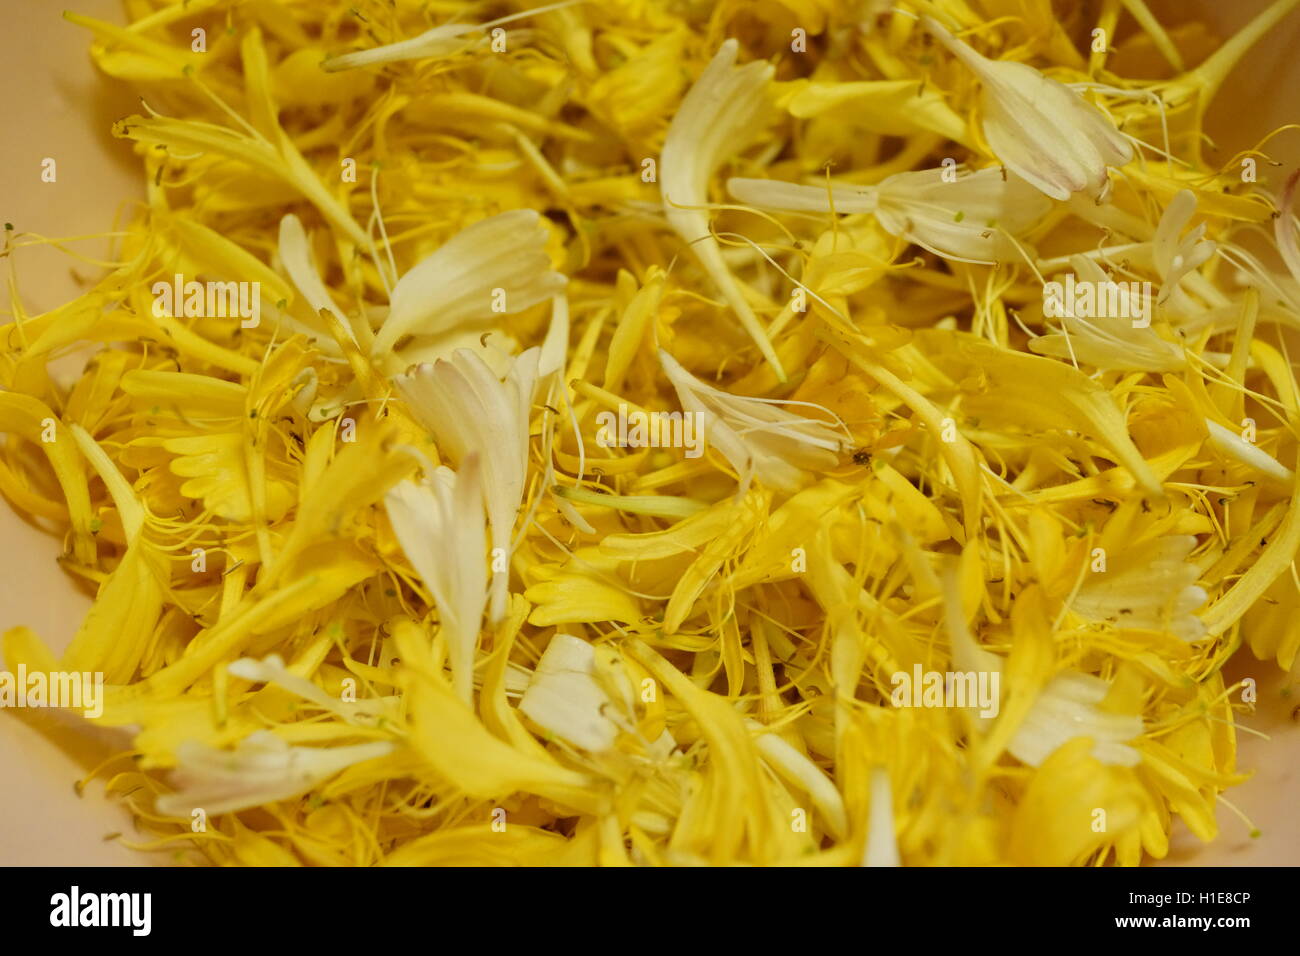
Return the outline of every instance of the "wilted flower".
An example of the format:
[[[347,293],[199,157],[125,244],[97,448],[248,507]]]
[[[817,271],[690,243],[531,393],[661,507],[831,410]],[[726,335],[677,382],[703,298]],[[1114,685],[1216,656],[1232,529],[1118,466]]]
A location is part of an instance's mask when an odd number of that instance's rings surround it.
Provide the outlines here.
[[[739,45],[733,38],[726,41],[683,100],[670,125],[661,154],[660,169],[661,190],[667,221],[691,248],[766,359],[784,380],[784,372],[762,325],[723,259],[718,243],[710,231],[707,210],[709,181],[716,168],[750,138],[766,104],[766,91],[775,71],[767,62],[752,62],[739,67],[735,66]]]
[[[1071,609],[1083,617],[1099,622],[1108,622],[1119,628],[1168,632],[1189,643],[1205,636],[1205,626],[1195,612],[1208,600],[1208,593],[1196,583],[1201,572],[1187,559],[1198,543],[1194,535],[1168,535],[1135,545],[1110,558],[1108,570],[1090,573],[1071,603]]]
[[[737,200],[762,208],[801,211],[874,214],[884,231],[914,243],[940,256],[974,262],[1005,262],[1020,256],[1013,238],[1025,235],[1050,212],[1051,204],[1039,191],[1015,175],[993,168],[973,172],[961,167],[899,173],[884,179],[877,186],[857,187],[834,185],[829,188],[756,179],[733,178],[728,181],[728,189]]]
[[[259,660],[248,657],[238,659],[227,666],[228,673],[232,676],[255,683],[273,684],[349,721],[358,722],[370,721],[385,714],[389,703],[395,701],[391,698],[371,698],[354,701],[343,700],[330,694],[309,680],[290,671],[279,654],[270,654]]]
[[[494,559],[510,555],[513,529],[522,498],[528,462],[529,421],[541,350],[533,347],[516,358],[505,376],[500,378],[477,354],[459,348],[450,358],[418,366],[394,378],[394,384],[405,399],[416,419],[431,432],[440,448],[463,466],[473,453],[479,456]],[[491,579],[491,620],[496,623],[505,614],[508,574],[498,570]]]
[[[482,23],[449,23],[439,25],[409,39],[329,58],[320,65],[327,72],[343,71],[369,65],[450,55],[466,47],[465,37],[472,33],[491,30],[504,24],[573,5],[582,0],[563,0],[559,2],[522,11]]]
[[[408,559],[434,598],[447,644],[455,691],[467,703],[471,703],[477,642],[488,593],[484,500],[478,454],[472,453],[465,456],[458,473],[440,466],[423,485],[412,481],[401,482],[388,492],[385,502],[391,525]]]
[[[600,753],[612,749],[619,734],[627,729],[615,721],[618,711],[606,690],[600,686],[595,677],[595,652],[591,645],[577,637],[556,633],[538,663],[528,687],[519,703],[520,710],[541,727],[576,746],[593,753]]]
[[[1131,145],[1100,110],[1069,88],[1028,65],[1018,62],[988,59],[957,38],[933,18],[924,17],[926,28],[956,57],[976,74],[983,85],[980,98],[984,137],[994,154],[1010,169],[1050,197],[1064,202],[1074,193],[1086,190],[1094,197],[1103,196],[1108,185],[1107,166],[1124,166],[1134,157]]]
[[[1287,328],[1300,321],[1300,286],[1235,241],[1260,238],[1272,209],[1242,142],[1243,175],[1202,159],[1204,109],[1231,67],[1300,0],[1280,0],[1191,71],[1156,80],[1195,52],[1126,0],[1134,40],[1117,56],[1076,49],[1078,17],[1055,22],[1052,3],[921,3],[980,51],[938,31],[963,66],[889,0],[775,0],[797,23],[791,58],[748,64],[725,34],[737,3],[496,4],[490,24],[443,24],[454,4],[234,4],[221,51],[188,50],[191,23],[132,3],[130,27],[85,19],[102,72],[136,82],[152,107],[114,127],[139,147],[142,190],[109,273],[73,302],[34,316],[17,295],[0,336],[0,493],[31,522],[62,537],[61,567],[97,589],[95,604],[63,655],[25,627],[4,633],[0,657],[30,674],[105,672],[101,724],[131,730],[116,748],[139,765],[109,783],[167,844],[220,865],[847,865],[1135,865],[1165,855],[1173,819],[1209,841],[1225,788],[1238,783],[1232,659],[1240,645],[1291,669],[1300,651],[1300,595],[1289,570],[1300,545],[1291,419],[1297,389]],[[282,302],[261,329],[159,303],[152,279],[178,273]],[[719,452],[692,458],[693,440],[591,442],[593,413],[622,406],[697,424]],[[1042,277],[1115,288],[1063,298],[1032,347],[1088,366],[1027,353],[1021,321]],[[719,179],[744,172],[731,189],[748,202],[814,216],[737,215],[734,238],[709,235]],[[882,681],[919,665],[959,693],[897,708]],[[1293,179],[1275,217],[1277,251],[1300,280]],[[407,67],[321,73],[322,45],[351,50],[330,68],[451,54]],[[196,836],[186,815],[197,807],[241,816]],[[128,796],[153,790],[172,766],[179,791],[151,807]],[[50,243],[16,228],[5,250]],[[773,387],[776,352],[798,389]],[[1109,173],[1134,145],[1151,157]],[[563,263],[574,284],[570,331]]]
[[[1251,441],[1247,441],[1238,434],[1210,419],[1206,419],[1204,423],[1207,428],[1207,443],[1217,451],[1257,470],[1263,474],[1285,486],[1291,486],[1296,478],[1293,470],[1283,465]]]
[[[500,314],[513,314],[546,301],[562,291],[568,280],[553,269],[545,249],[548,233],[535,210],[515,210],[487,218],[466,228],[404,274],[393,289],[389,314],[375,339],[373,351],[380,355],[395,346],[405,335],[430,336],[448,331],[465,323],[492,320],[499,314],[492,311],[494,294],[503,303]]]
[[[781,409],[777,401],[736,395],[711,387],[693,376],[665,351],[659,350],[659,358],[665,372],[675,389],[684,411],[703,414],[707,439],[736,469],[744,490],[754,476],[780,490],[795,490],[805,479],[804,472],[834,468],[845,440],[830,424],[806,418]]]
[[[500,314],[514,314],[552,298],[562,291],[568,279],[552,269],[546,246],[548,234],[535,210],[511,210],[482,220],[462,230],[405,273],[392,290],[389,310],[371,348],[372,355],[384,357],[409,335],[419,342],[438,341],[439,352],[452,352],[457,332],[475,338]],[[350,325],[322,283],[300,221],[290,213],[280,222],[279,255],[291,279],[314,310],[328,309],[346,330]]]
[[[355,764],[390,754],[396,747],[391,741],[380,741],[337,747],[314,747],[292,746],[271,731],[259,730],[244,738],[233,752],[216,749],[195,741],[187,741],[177,748],[177,767],[173,774],[178,792],[158,797],[156,804],[157,811],[165,816],[188,817],[194,808],[201,808],[209,815],[233,812],[299,796],[335,774]]]
[[[1061,330],[1029,339],[1029,348],[1039,354],[1071,359],[1103,369],[1155,371],[1173,371],[1186,367],[1186,360],[1182,347],[1161,337],[1149,323],[1153,304],[1150,294],[1137,283],[1116,282],[1094,261],[1085,256],[1075,255],[1070,259],[1075,275],[1069,287],[1087,287],[1094,309],[1078,310],[1072,297],[1058,292],[1052,297],[1061,314],[1052,316],[1060,321]]]
[[[1041,691],[1007,747],[1009,752],[1024,763],[1037,767],[1061,746],[1078,737],[1087,737],[1093,740],[1092,756],[1102,763],[1134,767],[1141,757],[1128,743],[1142,734],[1143,722],[1139,715],[1107,713],[1098,706],[1110,691],[1110,684],[1101,678],[1071,670],[1056,675]]]
[[[1214,241],[1205,239],[1206,224],[1202,223],[1185,236],[1181,235],[1198,207],[1195,196],[1190,190],[1180,190],[1172,199],[1161,217],[1152,243],[1154,264],[1162,280],[1159,302],[1172,312],[1183,315],[1193,310],[1193,306],[1180,285],[1184,277],[1198,269],[1215,255],[1218,247]]]

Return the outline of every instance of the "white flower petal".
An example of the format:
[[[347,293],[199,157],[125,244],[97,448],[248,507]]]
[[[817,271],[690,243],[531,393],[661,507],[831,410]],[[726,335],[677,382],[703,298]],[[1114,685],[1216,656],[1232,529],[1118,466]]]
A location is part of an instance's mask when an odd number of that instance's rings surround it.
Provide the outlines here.
[[[553,297],[563,289],[568,279],[553,270],[546,249],[548,233],[536,210],[518,209],[487,218],[464,229],[402,276],[392,293],[390,310],[374,342],[373,353],[383,355],[407,335],[429,336],[444,333],[464,323],[491,321],[496,314],[492,310],[495,289],[504,292],[505,314],[517,313]]]
[[[564,0],[559,2],[522,11],[484,23],[456,23],[442,24],[409,39],[329,58],[321,65],[326,72],[337,72],[369,65],[450,55],[465,46],[465,35],[475,32],[486,31],[499,25],[572,5],[579,0]]]
[[[844,437],[831,425],[788,412],[772,401],[732,394],[709,386],[692,375],[664,350],[659,350],[659,357],[666,374],[675,389],[684,412],[702,414],[707,438],[737,471],[744,489],[755,475],[765,483],[784,491],[796,490],[805,480],[805,472],[835,468],[844,444]]]
[[[1114,314],[1101,314],[1085,317],[1076,315],[1073,301],[1061,302],[1066,315],[1060,317],[1061,331],[1031,338],[1028,347],[1038,354],[1070,359],[1105,370],[1176,371],[1186,367],[1187,362],[1183,349],[1175,343],[1163,339],[1152,325],[1134,327],[1134,316],[1151,316],[1154,304],[1149,298],[1123,284],[1114,284]],[[1077,282],[1090,283],[1094,291],[1106,288],[1114,282],[1094,260],[1076,254],[1071,259]],[[1099,310],[1105,297],[1096,296]]]
[[[708,201],[708,183],[715,170],[751,137],[766,106],[766,92],[775,71],[772,65],[762,61],[735,66],[739,45],[735,39],[727,39],[683,100],[669,127],[661,153],[659,175],[665,213],[668,222],[693,251],[764,356],[784,381],[784,372],[761,323],[723,260],[717,241],[710,235],[708,211],[702,208]]]
[[[519,707],[533,722],[577,747],[595,753],[602,753],[613,748],[620,731],[618,725],[607,716],[611,701],[596,679],[594,648],[586,641],[570,635],[557,633],[553,637],[539,661]]]
[[[1286,467],[1252,443],[1248,442],[1239,435],[1211,420],[1205,419],[1209,444],[1219,452],[1253,468],[1284,485],[1290,486],[1294,483],[1295,475],[1292,469]]]
[[[360,717],[374,718],[385,713],[387,704],[396,702],[398,698],[382,698],[361,700],[350,702],[333,697],[317,685],[287,669],[282,658],[277,654],[271,654],[260,660],[253,658],[240,658],[227,666],[228,673],[240,679],[256,683],[274,684],[350,721]]]
[[[322,310],[328,310],[351,336],[351,327],[346,317],[337,307],[321,279],[312,255],[308,238],[300,220],[294,214],[287,214],[282,218],[279,231],[278,250],[281,261],[290,278],[311,307],[318,313]]]
[[[976,262],[1008,261],[1020,256],[1017,246],[1007,236],[1023,236],[1050,212],[1051,202],[1022,178],[995,167],[974,172],[958,167],[953,170],[935,169],[901,173],[886,178],[876,187],[823,186],[801,185],[770,180],[735,178],[728,181],[728,189],[737,200],[762,208],[801,211],[831,212],[847,214],[874,213],[882,228],[890,234],[918,244],[942,256]]]
[[[746,720],[747,727],[756,732],[755,744],[761,756],[782,778],[806,792],[821,815],[830,834],[837,839],[842,839],[848,834],[848,818],[842,797],[831,778],[809,758],[780,736],[756,721]]]
[[[728,192],[739,202],[761,208],[794,211],[829,212],[833,200],[835,212],[841,214],[873,213],[876,209],[878,191],[873,187],[857,187],[832,184],[829,189],[825,186],[803,185],[774,180],[734,177],[727,181]]]
[[[905,238],[943,256],[977,262],[1004,262],[1021,257],[1018,247],[1007,236],[1018,237],[1032,230],[1051,210],[1051,202],[1024,180],[997,167],[971,172],[958,168],[955,181],[945,179],[945,169],[932,169],[896,174],[879,183],[879,207],[875,214],[882,227],[891,234]]]
[[[556,372],[563,372],[568,349],[569,329],[569,305],[567,295],[561,291],[552,299],[552,317],[547,334],[540,348],[537,373],[539,379],[544,379]]]
[[[466,704],[472,700],[473,672],[477,643],[488,590],[482,486],[477,452],[464,456],[459,473],[439,467],[426,485],[404,480],[386,494],[385,504],[391,523],[406,556],[431,593],[438,608],[442,629],[446,636],[454,686]]]
[[[355,764],[389,754],[396,748],[391,741],[379,741],[349,746],[322,748],[291,746],[272,732],[263,730],[254,732],[242,741],[233,752],[216,749],[195,741],[186,741],[177,748],[177,769],[172,773],[178,792],[158,797],[156,804],[157,811],[166,816],[189,817],[193,810],[201,808],[209,815],[233,812],[299,796],[335,774]]]
[[[504,377],[498,376],[477,354],[458,349],[451,358],[416,367],[392,380],[419,422],[432,433],[440,449],[459,463],[475,452],[479,455],[493,550],[509,555],[513,530],[522,499],[527,471],[530,414],[536,383],[540,350],[534,347],[517,357]],[[502,571],[491,576],[491,619],[494,624],[504,616],[508,591],[508,574]]]
[[[1140,753],[1126,744],[1143,733],[1143,722],[1139,715],[1109,714],[1097,707],[1109,692],[1110,684],[1097,677],[1073,671],[1065,671],[1053,678],[1040,693],[1008,746],[1008,751],[1025,764],[1038,767],[1061,746],[1078,737],[1089,737],[1094,741],[1093,756],[1103,763],[1134,767],[1140,760]]]
[[[989,60],[958,39],[931,17],[924,17],[926,28],[980,79],[984,137],[994,154],[1009,168],[1052,199],[1066,200],[1074,193],[1086,190],[1095,198],[1103,194],[1108,182],[1107,166],[1125,166],[1134,157],[1131,145],[1103,113],[1069,88],[1024,63]]]
[[[1170,535],[1142,543],[1110,556],[1106,571],[1091,572],[1071,603],[1072,611],[1093,621],[1106,621],[1120,628],[1168,632],[1189,643],[1205,635],[1205,625],[1194,612],[1208,600],[1207,592],[1196,584],[1200,571],[1187,559],[1197,543],[1193,535]]]

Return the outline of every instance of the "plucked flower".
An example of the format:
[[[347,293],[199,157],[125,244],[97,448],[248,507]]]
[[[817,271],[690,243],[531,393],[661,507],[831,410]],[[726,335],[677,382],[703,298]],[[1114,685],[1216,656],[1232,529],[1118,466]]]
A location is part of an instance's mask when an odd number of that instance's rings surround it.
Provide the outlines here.
[[[375,339],[374,352],[382,355],[406,336],[433,336],[473,323],[491,322],[498,316],[492,310],[495,289],[504,295],[504,314],[514,314],[548,300],[563,290],[567,279],[553,269],[545,249],[548,233],[535,209],[517,209],[485,219],[466,228],[404,274],[393,289],[389,313]]]
[[[1006,262],[1020,256],[1014,239],[1025,235],[1050,212],[1051,202],[1021,177],[992,168],[972,172],[959,166],[953,170],[933,169],[893,174],[874,186],[813,186],[758,179],[733,178],[728,181],[728,190],[736,200],[762,208],[801,211],[873,214],[885,231],[947,258],[983,263]]]
[[[315,704],[324,710],[351,722],[362,722],[375,719],[385,714],[390,705],[396,705],[396,698],[371,698],[353,701],[342,700],[330,694],[314,683],[290,670],[280,655],[272,653],[260,659],[248,657],[241,658],[227,665],[227,672],[232,676],[254,683],[263,683],[277,686]]]
[[[535,668],[518,708],[534,723],[576,747],[594,754],[603,754],[615,749],[622,735],[640,736],[635,704],[636,694],[625,664],[617,652],[608,646],[595,646],[578,637],[557,632],[551,640]],[[666,757],[676,748],[676,742],[666,729],[654,740],[642,739],[647,753],[654,757]]]
[[[1149,321],[1154,304],[1142,290],[1112,279],[1094,260],[1082,255],[1073,255],[1070,260],[1078,287],[1086,286],[1098,293],[1094,297],[1096,307],[1088,315],[1079,315],[1070,296],[1061,296],[1060,329],[1028,340],[1029,348],[1037,354],[1069,359],[1104,370],[1176,371],[1185,367],[1187,361],[1182,347],[1161,337]],[[1145,324],[1134,320],[1135,316],[1147,316]],[[1111,290],[1107,295],[1100,294],[1102,290]]]
[[[371,347],[372,354],[382,359],[410,336],[409,353],[425,353],[431,344],[439,355],[481,335],[500,314],[515,314],[561,294],[568,280],[553,269],[546,248],[548,232],[536,210],[520,209],[492,216],[465,228],[406,272],[391,291],[389,309]],[[308,239],[300,221],[290,213],[280,222],[279,253],[286,272],[314,310],[328,309],[346,330],[350,325],[326,289],[312,259]],[[501,312],[492,311],[499,301]]]
[[[498,376],[478,354],[458,348],[450,358],[416,366],[392,380],[414,416],[434,436],[439,448],[462,466],[475,453],[481,462],[483,492],[490,528],[494,559],[509,556],[514,525],[522,499],[528,465],[529,419],[542,349],[533,348],[517,356],[504,376]],[[491,622],[500,622],[506,609],[508,574],[502,571],[491,576]]]
[[[811,759],[770,727],[751,719],[746,719],[746,725],[754,735],[755,746],[765,763],[783,780],[793,787],[806,793],[824,821],[827,831],[838,840],[844,838],[849,832],[848,816],[843,797],[830,777]],[[889,821],[889,842],[893,843],[892,812]]]
[[[1072,610],[1090,620],[1110,623],[1120,628],[1168,632],[1187,642],[1201,639],[1207,630],[1195,611],[1208,601],[1208,593],[1197,584],[1200,572],[1188,559],[1197,544],[1194,535],[1168,535],[1145,542],[1111,555],[1106,570],[1091,572],[1071,602]]]
[[[482,23],[449,23],[436,26],[412,38],[329,58],[320,65],[327,73],[353,69],[364,66],[409,60],[448,56],[466,47],[468,34],[485,32],[507,23],[573,5],[577,0],[564,1],[522,11]]]
[[[1217,249],[1217,243],[1206,239],[1206,224],[1202,223],[1186,235],[1182,235],[1197,208],[1196,194],[1184,188],[1174,195],[1161,217],[1153,241],[1153,255],[1157,270],[1167,286],[1174,286],[1186,275],[1196,270],[1213,256]]]
[[[443,466],[435,470],[426,483],[403,481],[387,492],[385,503],[390,522],[406,556],[434,598],[439,613],[442,631],[446,638],[454,689],[467,704],[472,701],[473,673],[477,643],[488,592],[484,499],[478,454],[470,453],[464,458],[457,473]]]
[[[396,748],[391,741],[377,741],[341,747],[308,747],[291,745],[271,731],[258,730],[242,740],[233,752],[217,749],[195,741],[186,741],[177,748],[177,767],[172,776],[178,791],[157,798],[156,809],[165,816],[189,817],[193,809],[200,808],[210,815],[234,812],[299,796],[330,777],[355,764],[387,755]]]
[[[926,16],[923,22],[936,39],[977,76],[982,85],[980,100],[984,140],[1002,163],[1051,198],[1065,202],[1074,193],[1084,191],[1096,199],[1104,195],[1109,184],[1107,166],[1121,167],[1133,159],[1133,147],[1103,112],[1074,91],[1025,63],[988,59],[957,38],[934,19]]]
[[[1101,763],[1134,767],[1140,760],[1139,752],[1127,744],[1143,732],[1143,721],[1139,715],[1107,713],[1098,707],[1110,690],[1110,684],[1101,678],[1075,671],[1065,671],[1055,676],[1040,692],[1008,746],[1009,752],[1025,764],[1038,767],[1061,746],[1078,737],[1087,737],[1093,740],[1092,756]]]
[[[1295,474],[1293,470],[1285,466],[1255,444],[1242,438],[1240,434],[1229,429],[1207,417],[1204,421],[1207,432],[1207,444],[1221,454],[1238,461],[1254,469],[1285,486],[1291,486],[1295,480]]]
[[[288,214],[281,219],[278,237],[278,252],[283,267],[298,290],[316,313],[327,309],[338,321],[342,328],[351,332],[347,318],[338,308],[320,277],[304,227],[296,215]]]
[[[1214,256],[1218,247],[1214,241],[1205,239],[1207,224],[1201,223],[1185,235],[1183,233],[1197,208],[1196,196],[1189,190],[1184,189],[1175,194],[1160,219],[1152,244],[1152,253],[1155,267],[1162,280],[1158,302],[1177,315],[1187,315],[1193,308],[1188,296],[1180,287],[1183,278],[1197,270]]]
[[[683,100],[669,127],[661,154],[659,173],[666,218],[675,231],[688,244],[764,356],[783,381],[785,374],[761,323],[723,259],[719,245],[710,232],[707,209],[709,181],[715,170],[741,147],[753,131],[766,105],[766,90],[775,73],[772,65],[762,61],[735,66],[739,45],[735,39],[727,39]]]
[[[707,440],[730,462],[740,478],[743,492],[754,476],[781,491],[794,491],[805,481],[805,471],[818,471],[835,467],[844,444],[842,435],[829,424],[803,417],[781,409],[775,400],[736,395],[711,387],[692,375],[664,350],[659,350],[660,362],[680,401],[684,412],[701,414]]]

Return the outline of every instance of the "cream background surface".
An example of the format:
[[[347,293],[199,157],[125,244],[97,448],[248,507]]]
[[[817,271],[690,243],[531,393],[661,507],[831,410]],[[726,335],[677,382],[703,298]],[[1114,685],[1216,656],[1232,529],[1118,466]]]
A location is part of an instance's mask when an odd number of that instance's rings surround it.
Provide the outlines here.
[[[0,60],[6,67],[0,95],[0,218],[21,231],[65,237],[105,233],[142,190],[131,146],[108,135],[112,120],[139,110],[131,93],[94,72],[87,54],[89,36],[60,16],[65,3],[46,0],[0,0]],[[0,865],[142,865],[170,863],[168,855],[138,853],[122,844],[135,838],[128,814],[102,798],[102,783],[92,783],[79,798],[73,784],[102,758],[102,747],[87,738],[74,753],[54,746],[31,725],[50,717],[28,711],[24,721],[0,712]],[[1300,701],[1300,685],[1271,665],[1241,653],[1230,667],[1232,677],[1254,676],[1261,686],[1256,715],[1242,715],[1240,724],[1272,736],[1267,740],[1241,732],[1239,766],[1257,775],[1227,795],[1264,833],[1256,840],[1224,806],[1219,809],[1220,840],[1205,848],[1178,823],[1170,864],[1300,865],[1300,727],[1289,714]],[[20,520],[6,503],[0,503],[0,631],[21,624],[31,627],[58,651],[66,646],[90,604],[90,596],[74,587],[56,565],[59,541]],[[1287,122],[1300,122],[1300,60],[1293,55],[1300,37],[1300,13],[1295,13],[1252,52],[1221,94],[1207,126],[1224,159]],[[39,313],[70,299],[97,270],[49,249],[21,251],[19,293],[28,312]],[[1198,8],[1221,35],[1263,7],[1262,0],[1183,2],[1150,2],[1163,22],[1176,22]],[[1286,164],[1281,171],[1261,167],[1261,176],[1282,178],[1300,162],[1300,130],[1277,137],[1268,151]],[[118,4],[111,0],[64,0],[77,12],[121,22]],[[101,238],[72,243],[70,248],[92,257],[105,255],[108,242]],[[58,182],[40,182],[40,162],[47,155],[58,160]],[[7,309],[9,291],[2,289],[0,299]]]

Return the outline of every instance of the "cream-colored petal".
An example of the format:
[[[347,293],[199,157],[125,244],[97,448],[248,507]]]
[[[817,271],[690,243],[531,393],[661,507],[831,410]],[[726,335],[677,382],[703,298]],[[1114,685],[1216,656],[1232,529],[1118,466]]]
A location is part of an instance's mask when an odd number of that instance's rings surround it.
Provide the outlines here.
[[[723,45],[683,100],[670,125],[660,157],[659,178],[667,221],[695,254],[765,358],[783,380],[784,373],[763,326],[722,257],[718,243],[710,233],[707,205],[709,181],[718,167],[752,137],[766,107],[766,91],[774,75],[774,66],[761,61],[735,66],[740,44],[729,38]]]
[[[177,767],[172,775],[178,792],[158,797],[155,808],[163,815],[189,818],[195,809],[202,809],[208,816],[252,808],[301,795],[335,774],[355,764],[389,754],[396,748],[392,742],[379,741],[349,746],[322,748],[292,746],[270,731],[256,731],[240,742],[233,752],[216,749],[194,741],[186,741],[177,750]]]
[[[374,341],[373,352],[382,356],[407,335],[431,336],[452,330],[463,324],[491,321],[496,314],[514,314],[551,298],[560,292],[568,280],[553,270],[545,247],[549,235],[536,210],[520,209],[493,216],[464,229],[402,276],[391,294],[391,309]],[[503,298],[503,312],[493,312],[493,306]]]

